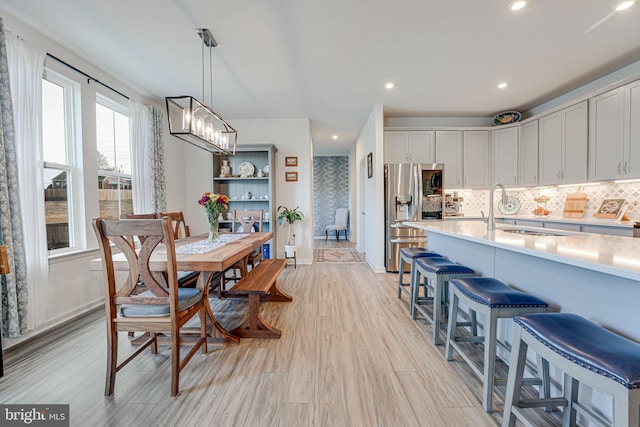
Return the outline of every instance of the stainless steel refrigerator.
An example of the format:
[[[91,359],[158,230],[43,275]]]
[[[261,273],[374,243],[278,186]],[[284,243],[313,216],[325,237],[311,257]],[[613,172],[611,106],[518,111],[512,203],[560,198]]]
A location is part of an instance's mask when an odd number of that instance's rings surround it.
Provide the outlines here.
[[[443,187],[444,169],[444,164],[385,164],[385,266],[387,272],[397,272],[399,268],[400,249],[407,247],[424,247],[426,243],[426,231],[403,225],[404,221],[442,220],[444,216],[444,191]]]

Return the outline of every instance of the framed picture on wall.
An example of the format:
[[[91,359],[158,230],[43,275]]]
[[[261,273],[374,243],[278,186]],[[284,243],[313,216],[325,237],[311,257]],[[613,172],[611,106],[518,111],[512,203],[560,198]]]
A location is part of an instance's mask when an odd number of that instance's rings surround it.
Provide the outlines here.
[[[296,172],[285,172],[285,180],[288,182],[294,182],[298,181],[298,173]]]
[[[289,156],[285,157],[285,166],[289,167],[290,166],[298,166],[298,157],[296,156]]]
[[[367,174],[368,178],[372,178],[373,174],[372,157],[372,152],[370,152],[367,156]]]

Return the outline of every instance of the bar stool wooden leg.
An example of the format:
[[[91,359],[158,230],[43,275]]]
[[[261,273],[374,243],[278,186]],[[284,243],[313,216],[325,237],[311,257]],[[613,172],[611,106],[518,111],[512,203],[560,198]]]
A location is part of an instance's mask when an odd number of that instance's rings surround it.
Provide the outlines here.
[[[567,406],[563,410],[563,418],[562,425],[567,427],[576,425],[576,415],[577,415],[574,404],[577,402],[579,387],[579,382],[573,378],[569,375],[565,373],[564,378],[563,392],[564,396],[567,401]]]
[[[495,374],[496,350],[497,318],[497,313],[495,310],[491,310],[489,315],[485,317],[484,333],[485,337],[484,342],[484,355],[483,378],[483,384],[486,384],[483,388],[483,406],[487,412],[492,411],[493,405],[493,397]]]
[[[506,391],[502,427],[514,427],[516,420],[515,412],[520,410],[515,407],[520,405],[521,392],[528,346],[525,342],[521,340],[522,334],[521,328],[516,328],[511,353],[509,365],[510,367],[508,375]]]
[[[397,295],[399,299],[401,298],[403,285],[403,279],[405,262],[402,256],[400,256],[399,264],[398,277],[398,295]],[[412,271],[413,273],[413,268]]]

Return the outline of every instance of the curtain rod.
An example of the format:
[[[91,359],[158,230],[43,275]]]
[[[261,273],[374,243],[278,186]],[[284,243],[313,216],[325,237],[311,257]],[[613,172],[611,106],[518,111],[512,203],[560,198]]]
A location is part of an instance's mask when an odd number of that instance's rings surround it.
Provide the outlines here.
[[[46,56],[51,58],[70,68],[86,77],[89,81],[93,80],[95,82],[112,91],[129,100],[131,99],[119,91],[104,83],[95,78],[74,66],[55,56],[47,52]]]

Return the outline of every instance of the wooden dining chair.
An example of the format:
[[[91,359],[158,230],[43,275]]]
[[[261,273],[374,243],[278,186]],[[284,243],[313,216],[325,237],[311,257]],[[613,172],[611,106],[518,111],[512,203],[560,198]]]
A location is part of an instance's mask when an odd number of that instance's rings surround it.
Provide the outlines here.
[[[158,342],[157,333],[168,333],[171,338],[171,396],[177,396],[179,389],[179,374],[199,348],[207,353],[206,318],[206,294],[197,288],[182,288],[178,286],[174,238],[172,229],[167,218],[151,219],[119,220],[96,218],[92,223],[100,247],[105,290],[105,302],[107,326],[107,371],[105,389],[105,396],[112,396],[114,392],[116,373],[147,347],[151,347],[151,353],[156,354]],[[119,331],[148,331],[151,337],[118,365],[118,335]],[[200,316],[200,337],[184,358],[180,358],[180,349],[183,344],[180,330],[195,314]],[[116,276],[116,271],[114,265],[112,244],[127,258],[129,273],[124,281],[120,275]],[[162,261],[166,263],[166,276],[150,270],[150,259],[153,252],[164,241]],[[128,236],[138,236],[142,243],[137,250]],[[143,283],[147,290],[139,294],[134,293],[139,282]]]
[[[163,213],[155,212],[157,213],[137,214],[121,214],[120,219],[158,219],[166,216],[170,222],[170,226],[174,231],[175,240],[181,237],[176,237],[176,232],[178,232],[182,235],[187,234],[183,237],[189,237],[189,227],[185,224],[182,212],[169,212]],[[180,287],[193,287],[197,282],[199,273],[192,271],[178,271],[178,282]],[[131,236],[131,239],[138,239],[139,241],[140,236],[137,237]]]
[[[171,228],[172,227],[175,240],[190,237],[190,233],[189,226],[187,225],[182,211],[173,211],[171,212],[162,212],[161,216],[169,219]],[[178,276],[179,286],[192,287],[196,285],[199,273],[192,271],[179,271]]]
[[[167,218],[171,221],[171,225],[173,229],[175,238],[180,239],[186,237],[190,237],[189,227],[186,223],[183,212],[181,211],[173,211],[171,212],[162,212],[162,216]]]
[[[157,212],[152,213],[138,214],[129,213],[131,214],[121,214],[119,219],[157,219],[161,218],[161,214]],[[138,240],[141,238],[144,239],[144,236],[130,236],[128,237],[134,245],[136,239],[140,242],[136,244],[142,244],[143,242]]]
[[[263,232],[263,222],[264,210],[233,210],[232,232],[240,233]],[[255,267],[262,259],[262,245],[249,254],[246,261],[239,261],[227,271],[231,270],[232,274],[228,277],[225,275],[222,279],[219,289],[219,298],[225,292],[226,281],[238,281],[242,276],[243,272],[247,270],[248,266]]]

